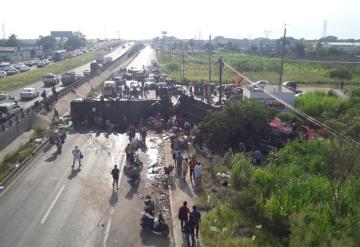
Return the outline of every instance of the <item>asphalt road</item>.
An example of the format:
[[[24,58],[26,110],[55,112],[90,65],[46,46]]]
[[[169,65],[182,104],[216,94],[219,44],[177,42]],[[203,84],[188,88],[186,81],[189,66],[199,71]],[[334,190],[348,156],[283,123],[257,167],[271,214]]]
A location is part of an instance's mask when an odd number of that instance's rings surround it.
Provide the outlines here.
[[[143,65],[144,66],[146,67],[151,65],[151,61],[155,59],[155,52],[150,46],[146,46],[133,61],[129,64],[127,68],[129,69],[132,68],[139,69],[137,70],[143,69]]]
[[[122,48],[122,46],[119,47],[106,56],[109,56],[113,58],[113,60],[117,59],[119,57],[127,51],[131,46],[127,44],[125,44],[125,48]],[[25,87],[32,87],[37,89],[40,93],[44,90],[46,91],[48,95],[51,94],[51,88],[45,87],[42,81],[38,81],[28,85]],[[27,108],[32,105],[35,101],[40,99],[40,95],[39,97],[28,101],[21,101],[19,100],[19,104],[25,108]],[[93,61],[88,63],[74,69],[70,71],[73,71],[79,73],[86,69],[90,69],[90,65]],[[23,87],[8,92],[10,95],[18,99],[21,91]],[[57,90],[59,90],[63,87],[61,81],[60,83],[56,85]]]
[[[120,170],[123,166],[125,157],[124,150],[128,140],[127,134],[112,134],[108,136],[104,134],[89,133],[85,131],[84,133],[73,133],[68,136],[61,155],[55,155],[55,147],[50,148],[37,157],[31,165],[0,197],[0,242],[2,247],[41,246],[45,247],[52,246],[128,246],[170,246],[170,240],[148,232],[141,232],[139,224],[144,200],[141,195],[147,194],[146,167],[143,171],[140,183],[134,186],[129,185],[126,177],[122,175],[120,181],[120,189],[113,191],[112,186],[111,170],[115,164],[120,165]],[[72,157],[71,152],[75,145],[79,146],[84,156],[82,169],[71,171]],[[144,167],[150,164],[151,160],[148,153],[141,153],[140,157],[145,163]]]
[[[154,134],[149,134],[147,141],[148,150],[139,151],[139,157],[144,163],[144,167],[139,184],[130,185],[126,176],[121,173],[119,190],[112,190],[112,179],[110,173],[116,163],[122,171],[125,160],[124,148],[128,142],[127,134],[115,133],[108,135],[104,133],[97,133],[87,130],[79,132],[69,133],[62,150],[62,154],[56,155],[56,148],[53,146],[41,153],[25,170],[20,176],[0,194],[0,247],[13,247],[32,246],[41,247],[56,246],[63,247],[101,246],[105,247],[118,246],[130,247],[134,246],[171,246],[171,234],[167,239],[154,233],[141,231],[139,223],[143,209],[144,196],[153,190],[152,183],[153,176],[146,173],[148,166],[156,162],[159,150],[157,144],[159,137]],[[81,171],[76,165],[75,170],[71,170],[72,160],[72,150],[75,145],[79,146],[84,156]]]

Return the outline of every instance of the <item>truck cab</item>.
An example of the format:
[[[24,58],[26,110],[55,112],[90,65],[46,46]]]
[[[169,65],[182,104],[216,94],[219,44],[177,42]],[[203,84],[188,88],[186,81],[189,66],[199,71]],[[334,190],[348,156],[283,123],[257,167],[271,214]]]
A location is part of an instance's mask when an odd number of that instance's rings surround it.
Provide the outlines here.
[[[117,86],[115,81],[105,81],[103,84],[103,96],[106,97],[116,97],[117,93]]]

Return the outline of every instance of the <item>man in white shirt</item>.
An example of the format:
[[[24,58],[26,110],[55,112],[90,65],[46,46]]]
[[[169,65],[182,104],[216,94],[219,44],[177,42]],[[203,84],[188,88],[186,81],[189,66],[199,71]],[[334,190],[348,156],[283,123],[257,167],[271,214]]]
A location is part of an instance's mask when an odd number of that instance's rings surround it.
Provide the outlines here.
[[[198,163],[196,164],[194,170],[195,184],[197,188],[199,188],[201,184],[201,178],[202,174],[201,170],[201,166],[200,162],[196,162]]]
[[[81,161],[82,155],[80,149],[79,150],[78,146],[74,146],[76,147],[72,150],[73,158],[73,163],[72,168],[74,168],[76,160],[77,162],[78,160],[79,167],[80,169],[81,165]]]

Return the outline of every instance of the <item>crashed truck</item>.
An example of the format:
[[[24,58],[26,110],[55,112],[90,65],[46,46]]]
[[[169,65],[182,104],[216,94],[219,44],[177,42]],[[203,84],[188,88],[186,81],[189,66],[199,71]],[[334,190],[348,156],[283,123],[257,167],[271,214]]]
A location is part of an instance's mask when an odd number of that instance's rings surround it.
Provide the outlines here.
[[[94,127],[102,129],[106,128],[106,126],[111,125],[113,129],[123,130],[127,128],[130,123],[136,124],[140,122],[140,120],[145,121],[151,117],[160,117],[166,121],[173,113],[173,107],[169,98],[155,99],[135,99],[131,100],[123,99],[112,100],[102,99],[84,99],[80,98],[72,101],[70,105],[70,113],[74,128],[77,129],[83,126]]]

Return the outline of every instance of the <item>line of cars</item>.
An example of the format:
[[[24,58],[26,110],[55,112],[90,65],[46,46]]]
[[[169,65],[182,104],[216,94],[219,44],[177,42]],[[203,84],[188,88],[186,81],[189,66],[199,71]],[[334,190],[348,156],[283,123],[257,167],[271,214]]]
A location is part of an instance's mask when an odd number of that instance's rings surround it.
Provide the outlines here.
[[[23,62],[24,63],[11,64],[7,62],[0,63],[0,78],[2,78],[6,76],[9,76],[28,71],[33,67],[41,68],[46,66],[50,64],[52,62],[48,59],[37,59],[39,60],[34,60]]]

